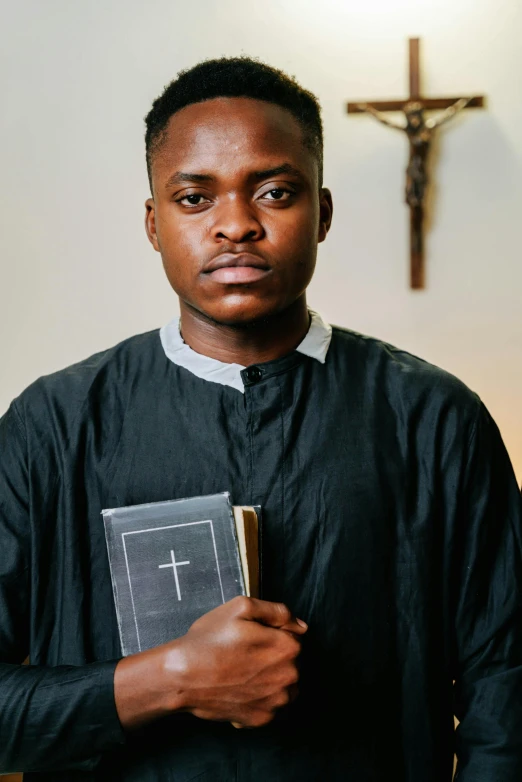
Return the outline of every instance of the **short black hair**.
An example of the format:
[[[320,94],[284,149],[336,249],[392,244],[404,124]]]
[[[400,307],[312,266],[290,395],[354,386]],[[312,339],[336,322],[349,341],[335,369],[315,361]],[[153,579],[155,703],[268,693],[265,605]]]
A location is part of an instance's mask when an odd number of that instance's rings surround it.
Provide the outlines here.
[[[316,156],[319,170],[319,185],[322,185],[323,165],[323,135],[320,106],[316,97],[310,92],[301,87],[294,78],[277,69],[250,57],[235,57],[206,60],[187,70],[181,71],[176,79],[170,83],[153,103],[152,107],[145,119],[146,127],[145,137],[147,169],[152,192],[152,159],[165,137],[166,129],[171,116],[188,105],[220,97],[245,97],[268,102],[281,106],[293,115],[302,128],[304,145]]]

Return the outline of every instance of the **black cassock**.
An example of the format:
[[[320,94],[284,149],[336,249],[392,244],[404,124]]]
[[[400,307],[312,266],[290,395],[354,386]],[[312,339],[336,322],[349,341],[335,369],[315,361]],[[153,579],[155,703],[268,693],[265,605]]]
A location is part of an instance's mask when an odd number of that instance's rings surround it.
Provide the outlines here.
[[[519,782],[522,778],[522,510],[518,486],[496,426],[477,397],[453,377],[408,354],[348,331],[335,329],[325,365],[298,352],[242,372],[246,393],[199,378],[165,358],[157,331],[137,337],[32,385],[14,402],[0,425],[0,771],[26,770],[26,781],[241,782],[390,782],[449,782],[455,745],[460,757],[460,782]],[[301,695],[266,728],[239,731],[226,724],[205,722],[188,715],[175,715],[125,737],[114,706],[113,675],[120,651],[102,520],[102,508],[179,498],[229,490],[233,503],[263,506],[263,597],[284,602],[310,625],[301,658]],[[462,723],[454,736],[454,712]],[[31,666],[19,665],[29,653]]]

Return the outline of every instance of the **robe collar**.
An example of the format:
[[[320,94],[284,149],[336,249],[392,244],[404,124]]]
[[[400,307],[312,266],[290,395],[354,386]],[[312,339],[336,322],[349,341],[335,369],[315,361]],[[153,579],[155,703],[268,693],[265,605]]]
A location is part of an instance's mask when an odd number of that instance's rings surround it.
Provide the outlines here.
[[[160,339],[167,358],[177,365],[186,369],[199,378],[231,387],[244,394],[244,386],[241,374],[245,367],[235,363],[226,363],[195,352],[183,341],[180,331],[180,318],[176,317],[166,325],[160,329]],[[309,329],[303,340],[295,350],[300,353],[308,356],[324,364],[332,336],[332,329],[330,325],[324,322],[320,315],[309,309],[311,320]]]

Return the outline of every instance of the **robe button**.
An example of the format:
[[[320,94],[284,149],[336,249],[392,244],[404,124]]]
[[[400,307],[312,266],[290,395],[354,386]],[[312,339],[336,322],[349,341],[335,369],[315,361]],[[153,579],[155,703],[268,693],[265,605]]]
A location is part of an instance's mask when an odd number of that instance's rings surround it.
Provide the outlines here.
[[[261,379],[263,374],[261,369],[256,366],[251,366],[246,369],[245,374],[247,382],[252,383],[256,383]]]

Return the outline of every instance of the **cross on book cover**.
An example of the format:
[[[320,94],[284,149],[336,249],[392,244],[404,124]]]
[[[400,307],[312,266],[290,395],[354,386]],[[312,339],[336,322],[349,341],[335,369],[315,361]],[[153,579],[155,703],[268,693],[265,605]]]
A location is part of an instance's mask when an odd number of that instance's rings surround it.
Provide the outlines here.
[[[253,508],[232,507],[228,493],[103,510],[103,515],[122,653],[128,655],[151,648],[183,635],[200,616],[236,596],[257,593],[258,533],[257,514]]]

